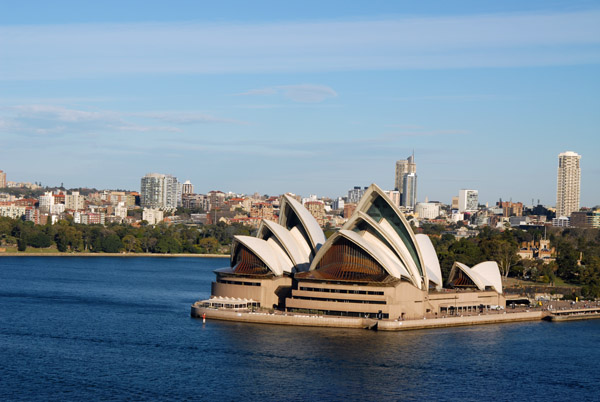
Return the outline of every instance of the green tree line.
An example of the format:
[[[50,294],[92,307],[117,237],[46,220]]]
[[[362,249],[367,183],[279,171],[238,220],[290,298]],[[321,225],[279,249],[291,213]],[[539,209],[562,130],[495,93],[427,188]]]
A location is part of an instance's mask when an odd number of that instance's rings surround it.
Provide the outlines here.
[[[27,247],[41,248],[56,247],[59,252],[89,252],[96,253],[100,252],[113,253],[125,252],[140,253],[188,253],[199,254],[228,253],[234,235],[250,235],[250,229],[242,225],[228,225],[221,223],[214,225],[205,225],[198,227],[182,225],[171,225],[161,224],[154,226],[143,226],[138,228],[122,224],[96,225],[87,225],[75,224],[71,221],[62,220],[53,225],[35,225],[31,222],[6,218],[0,218],[0,239],[3,245],[16,245],[19,251],[25,251]]]

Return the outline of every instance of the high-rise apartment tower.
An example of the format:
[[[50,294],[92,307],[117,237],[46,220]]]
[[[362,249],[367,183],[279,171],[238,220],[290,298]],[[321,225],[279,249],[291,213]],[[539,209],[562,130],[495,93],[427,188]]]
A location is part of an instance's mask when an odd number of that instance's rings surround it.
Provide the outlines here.
[[[569,151],[559,154],[558,159],[557,192],[556,217],[569,217],[571,213],[579,210],[580,202],[580,180],[581,176],[580,163],[581,156],[574,152]]]
[[[409,188],[414,188],[414,192],[409,199],[404,196],[405,179],[407,175],[412,174],[416,174],[416,165],[414,161],[414,153],[405,160],[399,160],[396,162],[395,181],[395,190],[400,192],[400,205],[406,205],[414,207],[414,200],[416,200],[416,175],[414,177],[410,176],[412,181],[414,178],[414,185],[412,182]]]
[[[142,208],[166,209],[173,209],[181,205],[181,185],[177,182],[177,178],[171,175],[167,175],[154,173],[149,173],[141,179],[141,204]]]

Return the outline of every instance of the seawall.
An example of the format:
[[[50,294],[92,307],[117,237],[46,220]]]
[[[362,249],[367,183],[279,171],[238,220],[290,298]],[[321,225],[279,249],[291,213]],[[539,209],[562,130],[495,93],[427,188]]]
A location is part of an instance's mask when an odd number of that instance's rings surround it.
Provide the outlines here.
[[[325,327],[350,328],[371,328],[386,331],[398,331],[450,327],[530,321],[540,321],[544,315],[543,311],[494,314],[475,316],[452,317],[431,319],[398,321],[369,319],[354,317],[337,317],[313,315],[287,314],[274,314],[214,309],[191,305],[191,317],[200,318],[205,314],[207,319],[268,324]]]

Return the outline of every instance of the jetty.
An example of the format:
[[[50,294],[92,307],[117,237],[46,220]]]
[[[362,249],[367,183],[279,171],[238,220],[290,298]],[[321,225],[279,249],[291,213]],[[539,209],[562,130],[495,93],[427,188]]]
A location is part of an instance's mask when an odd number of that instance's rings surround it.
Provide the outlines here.
[[[576,320],[595,319],[600,318],[600,308],[596,307],[592,308],[582,308],[576,309],[558,310],[549,312],[544,318],[549,321],[569,321]]]

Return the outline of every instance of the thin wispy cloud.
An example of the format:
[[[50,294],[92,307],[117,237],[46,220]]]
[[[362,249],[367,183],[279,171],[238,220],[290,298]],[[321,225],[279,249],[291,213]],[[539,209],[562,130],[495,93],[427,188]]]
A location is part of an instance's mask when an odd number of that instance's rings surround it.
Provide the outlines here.
[[[401,18],[354,21],[287,22],[258,24],[154,23],[41,25],[0,27],[0,79],[45,79],[102,76],[118,74],[206,74],[343,71],[395,69],[430,69],[600,64],[600,10],[582,12],[543,14],[472,15],[464,16]]]
[[[188,125],[186,124],[211,123],[226,123],[242,125],[247,125],[249,122],[233,119],[217,117],[209,114],[198,112],[187,112],[167,111],[165,112],[152,112],[130,113],[127,115],[154,119],[176,124],[181,124]]]
[[[332,88],[324,85],[304,84],[297,85],[285,85],[251,90],[236,94],[238,96],[261,96],[280,95],[287,99],[295,102],[308,103],[318,103],[330,98],[334,98],[338,96],[337,92]]]
[[[245,122],[231,119],[216,117],[202,112],[138,112],[94,111],[69,108],[53,105],[19,105],[0,108],[0,132],[25,134],[29,135],[52,136],[66,134],[78,134],[83,135],[91,133],[112,132],[130,132],[145,133],[152,132],[181,133],[185,131],[180,125],[220,123],[231,124],[248,124]],[[172,123],[172,125],[160,125],[156,122],[163,122]]]

